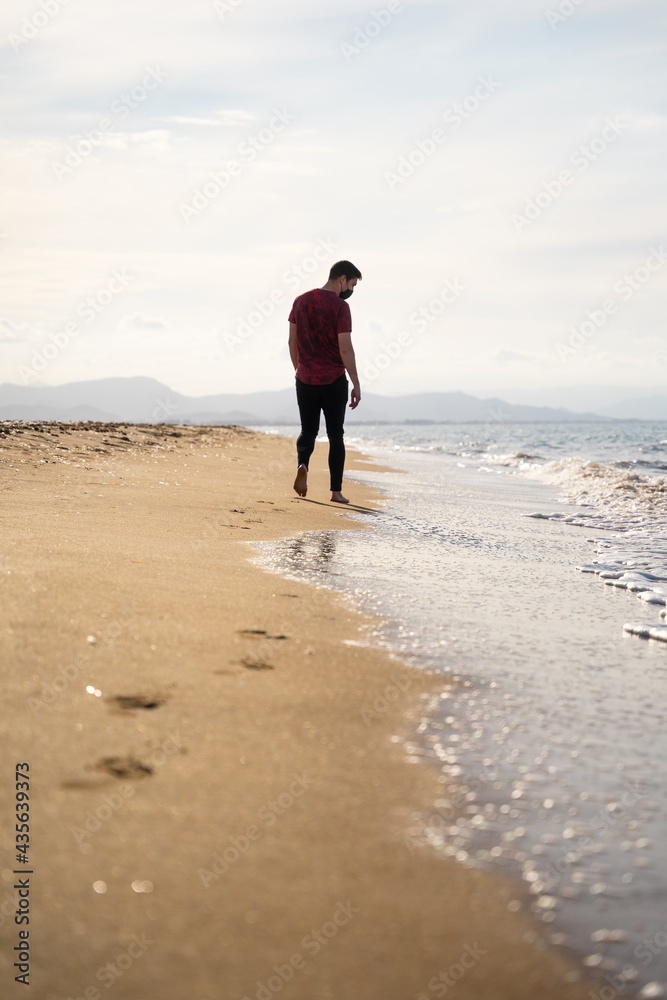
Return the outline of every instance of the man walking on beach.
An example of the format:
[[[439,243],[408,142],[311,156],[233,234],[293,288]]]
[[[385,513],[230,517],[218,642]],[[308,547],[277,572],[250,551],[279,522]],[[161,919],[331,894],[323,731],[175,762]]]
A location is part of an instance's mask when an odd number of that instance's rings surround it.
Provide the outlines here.
[[[324,412],[328,439],[331,500],[340,503],[350,502],[341,493],[345,456],[343,427],[348,396],[348,383],[345,372],[349,373],[352,384],[350,409],[356,408],[360,400],[360,386],[351,339],[351,314],[347,301],[362,273],[348,261],[342,260],[332,266],[327,283],[323,287],[306,292],[295,299],[289,317],[289,350],[296,374],[296,390],[301,422],[301,433],[297,441],[298,467],[293,489],[300,496],[306,497],[308,466],[319,430],[320,412]]]

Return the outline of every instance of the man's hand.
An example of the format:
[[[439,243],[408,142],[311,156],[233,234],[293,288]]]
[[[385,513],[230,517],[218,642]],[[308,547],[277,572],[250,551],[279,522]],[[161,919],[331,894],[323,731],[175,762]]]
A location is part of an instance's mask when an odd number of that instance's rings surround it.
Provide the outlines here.
[[[350,378],[352,386],[351,395],[350,408],[355,409],[359,404],[361,397],[359,377],[356,366],[355,354],[352,345],[351,336],[351,332],[343,332],[338,335],[339,348],[343,364]]]

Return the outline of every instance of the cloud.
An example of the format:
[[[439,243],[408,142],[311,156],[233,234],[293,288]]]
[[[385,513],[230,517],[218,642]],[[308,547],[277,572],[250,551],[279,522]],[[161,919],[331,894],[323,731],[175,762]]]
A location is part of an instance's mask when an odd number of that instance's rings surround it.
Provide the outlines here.
[[[174,115],[162,117],[159,120],[172,123],[188,125],[192,124],[197,125],[224,126],[239,126],[255,120],[255,115],[241,109],[226,109],[214,112],[216,117],[203,118],[197,117]]]
[[[502,349],[496,352],[492,355],[493,361],[500,365],[504,365],[508,363],[525,363],[532,364],[540,360],[535,355],[531,355],[511,350]]]
[[[134,146],[143,146],[146,151],[157,153],[169,153],[172,149],[171,134],[168,130],[153,129],[148,131],[138,132],[114,132],[104,136],[99,143],[100,148],[105,148],[116,150],[127,150]]]
[[[402,12],[347,63],[340,49],[369,20],[374,5],[352,0],[241,1],[221,20],[210,0],[90,0],[64,5],[30,42],[4,51],[3,128],[3,267],[11,344],[30,330],[62,330],[84,299],[106,285],[115,268],[127,267],[136,279],[59,362],[61,379],[107,374],[101,353],[113,357],[114,372],[153,375],[189,393],[286,386],[292,378],[288,359],[270,352],[285,339],[287,299],[324,282],[333,259],[351,258],[365,275],[351,305],[358,358],[373,354],[378,337],[392,339],[449,279],[462,278],[468,288],[455,307],[407,350],[400,369],[373,384],[379,393],[442,387],[449,379],[461,388],[515,367],[538,384],[549,377],[543,358],[628,269],[634,269],[662,239],[656,207],[663,199],[665,61],[660,29],[663,4],[654,0],[587,0],[555,31],[544,14],[560,0],[449,0],[404,0]],[[231,330],[276,288],[286,295],[257,337],[251,363],[193,364],[192,331]],[[625,115],[631,126],[519,235],[511,216],[547,190],[581,144],[592,143],[608,115]],[[270,122],[275,108],[285,108],[296,118],[216,194],[210,179]],[[626,336],[659,332],[664,312],[664,279],[658,274],[649,292],[625,313]],[[114,123],[100,141],[81,148],[81,162],[58,178],[52,165],[106,117]],[[284,281],[321,240],[333,239],[337,250],[294,286]],[[178,209],[208,183],[205,208],[186,226]],[[474,94],[481,76],[501,83],[491,98],[475,107]],[[24,13],[3,11],[4,33],[20,30]],[[392,192],[386,173],[400,168],[405,176]],[[458,106],[464,111],[455,125],[444,117]],[[438,127],[447,139],[434,148],[431,133]],[[159,359],[153,349],[153,336],[161,336]]]
[[[25,330],[22,330],[6,319],[0,319],[0,343],[14,343],[24,342],[29,339],[25,334]]]
[[[161,332],[168,329],[168,324],[159,318],[147,317],[142,314],[132,314],[121,319],[118,325],[121,330],[130,332],[135,331]]]

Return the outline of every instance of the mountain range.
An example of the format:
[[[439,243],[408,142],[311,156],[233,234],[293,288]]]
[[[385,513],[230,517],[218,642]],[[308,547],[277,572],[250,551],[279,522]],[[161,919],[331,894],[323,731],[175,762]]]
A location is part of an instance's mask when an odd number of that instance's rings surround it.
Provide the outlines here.
[[[241,424],[293,424],[299,422],[294,388],[241,394],[227,393],[194,397],[184,395],[149,377],[135,376],[73,382],[57,386],[0,384],[0,419],[87,420],[148,423]],[[632,398],[632,390],[626,390],[625,397],[606,397],[598,412],[572,410],[561,407],[507,402],[497,397],[483,398],[463,392],[431,392],[388,397],[365,391],[358,411],[348,411],[347,424],[383,422],[428,421],[477,422],[594,421],[615,419],[667,419],[667,389],[661,395],[659,389],[648,396]],[[586,400],[583,390],[579,398]]]

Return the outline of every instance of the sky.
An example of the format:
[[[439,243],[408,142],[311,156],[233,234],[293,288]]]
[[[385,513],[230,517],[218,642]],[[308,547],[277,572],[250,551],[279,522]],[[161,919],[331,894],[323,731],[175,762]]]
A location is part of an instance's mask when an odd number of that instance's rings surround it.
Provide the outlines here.
[[[150,376],[187,395],[281,389],[294,383],[287,346],[288,316],[294,296],[325,283],[332,263],[348,258],[363,272],[350,303],[361,387],[386,396],[436,390],[501,393],[510,386],[667,385],[667,200],[665,196],[667,68],[667,12],[663,0],[344,0],[5,0],[0,14],[1,214],[0,383],[53,385],[112,376]]]

